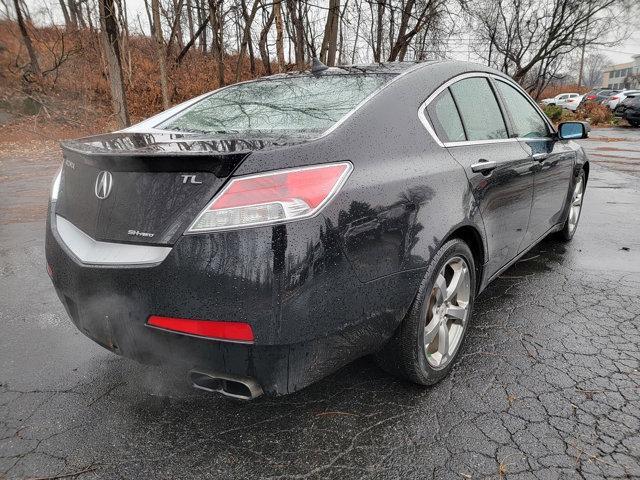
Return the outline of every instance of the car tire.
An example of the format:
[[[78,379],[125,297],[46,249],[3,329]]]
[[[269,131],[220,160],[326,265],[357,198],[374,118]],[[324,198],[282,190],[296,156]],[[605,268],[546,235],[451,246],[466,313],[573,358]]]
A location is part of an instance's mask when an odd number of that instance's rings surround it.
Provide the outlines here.
[[[633,127],[636,128],[640,127],[640,122],[630,121],[627,122]]]
[[[567,218],[562,228],[558,233],[560,239],[566,242],[571,241],[576,231],[581,214],[582,206],[586,185],[586,176],[584,170],[581,170],[580,174],[574,186],[569,205],[568,210]]]
[[[474,258],[471,251],[465,242],[459,239],[452,239],[443,245],[432,258],[412,305],[403,321],[392,338],[382,350],[375,355],[377,363],[386,371],[421,385],[433,385],[446,376],[453,365],[459,352],[471,317],[476,289],[476,271]]]

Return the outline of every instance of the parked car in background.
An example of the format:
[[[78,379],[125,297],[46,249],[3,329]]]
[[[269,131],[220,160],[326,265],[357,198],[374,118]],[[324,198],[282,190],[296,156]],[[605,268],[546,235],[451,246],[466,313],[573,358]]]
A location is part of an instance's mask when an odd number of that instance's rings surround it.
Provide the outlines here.
[[[617,107],[617,105],[629,96],[632,96],[640,94],[640,90],[635,89],[631,90],[623,90],[620,92],[612,95],[603,100],[602,104],[607,106],[613,110]]]
[[[549,234],[556,232],[561,240],[570,241],[577,227],[590,168],[584,150],[573,140],[587,137],[588,124],[566,121],[555,127],[526,92],[513,80],[497,70],[464,62],[391,63],[365,67],[315,68],[311,72],[271,76],[222,88],[121,131],[62,143],[64,161],[52,188],[46,235],[47,270],[66,310],[81,332],[109,350],[145,363],[176,366],[187,371],[194,387],[245,399],[296,391],[361,356],[373,353],[384,368],[418,384],[429,385],[441,380],[454,365],[473,314],[474,297]]]
[[[562,107],[571,111],[574,112],[576,111],[582,102],[584,95],[579,95],[579,96],[571,98],[570,97]]]
[[[559,94],[552,98],[543,99],[542,102],[543,105],[555,105],[563,107],[568,100],[581,96],[577,93],[563,93]]]
[[[618,90],[612,90],[608,89],[600,90],[595,89],[585,94],[579,107],[585,106],[584,105],[589,102],[600,103],[607,98],[618,93]]]
[[[624,100],[620,102],[614,110],[614,116],[626,120],[632,127],[640,127],[640,93],[633,95],[628,95]]]

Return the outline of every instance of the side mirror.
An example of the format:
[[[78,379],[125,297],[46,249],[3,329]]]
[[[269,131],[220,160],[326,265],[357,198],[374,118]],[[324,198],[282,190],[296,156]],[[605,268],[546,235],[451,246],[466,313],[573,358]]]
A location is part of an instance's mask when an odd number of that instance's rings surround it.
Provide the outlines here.
[[[590,130],[590,125],[586,122],[563,122],[558,125],[558,138],[562,140],[581,139],[588,138],[588,133]]]

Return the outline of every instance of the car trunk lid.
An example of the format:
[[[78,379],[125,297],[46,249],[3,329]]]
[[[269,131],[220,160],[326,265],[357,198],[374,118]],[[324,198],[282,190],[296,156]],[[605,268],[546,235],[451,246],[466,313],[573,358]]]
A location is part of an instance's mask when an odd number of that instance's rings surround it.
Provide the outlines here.
[[[251,151],[268,147],[270,143],[264,140],[207,139],[167,133],[116,133],[63,143],[63,165],[59,195],[55,207],[55,213],[63,217],[92,238],[98,241],[172,245]]]

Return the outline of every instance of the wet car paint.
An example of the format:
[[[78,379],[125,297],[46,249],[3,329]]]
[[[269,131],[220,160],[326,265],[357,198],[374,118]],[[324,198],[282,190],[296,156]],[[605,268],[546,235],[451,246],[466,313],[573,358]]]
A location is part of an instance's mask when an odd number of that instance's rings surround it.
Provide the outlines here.
[[[455,152],[439,147],[416,115],[423,101],[442,83],[473,68],[477,71],[495,71],[459,62],[419,65],[409,70],[350,115],[339,127],[319,139],[254,149],[227,171],[236,176],[292,167],[348,160],[355,169],[337,197],[317,217],[281,225],[182,237],[178,226],[150,241],[174,242],[172,251],[161,265],[130,268],[80,265],[56,235],[54,211],[48,216],[47,257],[58,294],[81,331],[112,351],[149,363],[177,362],[185,368],[217,369],[257,379],[267,393],[291,393],[360,356],[377,350],[388,340],[410,306],[432,254],[452,236],[462,236],[477,254],[481,289],[543,235],[523,244],[531,205],[536,165],[516,141],[487,152],[497,159],[504,155],[505,165],[487,177],[469,174],[467,167],[484,147],[461,147]],[[255,345],[242,345],[199,339],[148,329],[144,324],[149,315],[248,322],[255,329]],[[94,150],[121,151],[119,138],[90,140],[88,157],[116,163],[117,156]],[[212,196],[209,192],[180,216],[183,227]],[[151,137],[140,144],[147,162],[162,143]],[[566,206],[545,233],[560,226],[566,215]],[[574,181],[563,178],[567,198]],[[182,140],[162,148],[182,150]],[[572,157],[576,173],[585,159]],[[559,182],[553,182],[552,195],[558,196]],[[222,185],[212,178],[211,192]],[[142,138],[127,132],[126,139]]]

